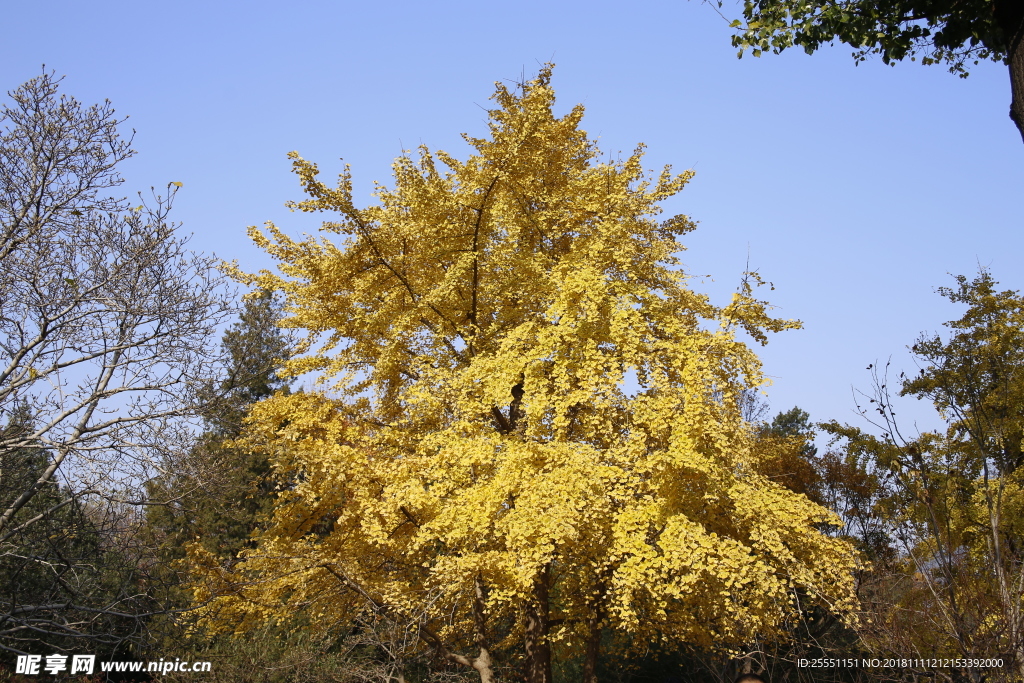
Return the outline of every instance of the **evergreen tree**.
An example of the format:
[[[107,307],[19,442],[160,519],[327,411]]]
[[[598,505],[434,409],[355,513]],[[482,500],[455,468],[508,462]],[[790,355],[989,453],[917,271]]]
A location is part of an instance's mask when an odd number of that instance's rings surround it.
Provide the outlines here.
[[[186,596],[177,588],[182,567],[174,562],[185,557],[184,544],[198,539],[206,549],[231,566],[239,550],[244,548],[261,515],[271,508],[273,486],[269,481],[270,466],[267,458],[232,446],[231,439],[239,435],[248,406],[280,389],[287,391],[288,382],[276,375],[281,359],[287,355],[287,339],[276,325],[281,308],[269,292],[263,292],[246,301],[240,320],[225,332],[222,343],[227,363],[220,383],[206,387],[203,398],[206,429],[190,452],[179,460],[167,463],[166,473],[148,482],[150,505],[147,515],[147,536],[154,549],[171,603],[183,608],[187,603]]]
[[[11,410],[7,424],[0,429],[0,438],[17,446],[0,450],[0,506],[8,506],[33,485],[40,490],[13,516],[11,527],[0,538],[0,583],[3,605],[0,609],[0,649],[22,652],[48,653],[86,647],[93,653],[111,653],[134,639],[139,633],[140,615],[152,609],[147,598],[138,591],[139,577],[129,549],[131,538],[130,521],[119,508],[103,505],[87,491],[74,491],[52,479],[38,483],[51,461],[51,453],[35,445],[32,435],[35,430],[31,407],[23,400]]]
[[[812,457],[817,454],[817,449],[813,444],[814,429],[807,412],[796,406],[788,411],[778,413],[767,426],[767,431],[778,436],[789,437],[804,437],[805,443],[802,452],[808,457]]]
[[[814,431],[809,414],[797,406],[775,416],[771,422],[762,424],[759,434],[762,455],[759,470],[762,474],[791,490],[805,495],[814,502],[824,505],[821,489],[820,463],[816,462],[817,448],[813,445]]]
[[[277,371],[287,352],[287,339],[277,324],[281,316],[281,307],[270,292],[264,290],[246,302],[240,316],[240,320],[225,332],[222,343],[228,362],[223,378],[217,387],[206,392],[206,418],[209,434],[222,439],[237,436],[241,431],[243,419],[250,405],[271,395],[279,389],[286,389],[289,381],[278,377]]]

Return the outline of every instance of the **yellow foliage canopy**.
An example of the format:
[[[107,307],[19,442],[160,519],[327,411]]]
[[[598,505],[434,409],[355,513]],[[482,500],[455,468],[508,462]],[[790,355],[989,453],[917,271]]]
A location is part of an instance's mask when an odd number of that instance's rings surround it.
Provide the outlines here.
[[[688,277],[677,267],[678,237],[695,227],[684,215],[657,222],[658,203],[680,191],[693,173],[645,175],[641,147],[623,161],[602,161],[580,125],[582,106],[557,119],[549,67],[515,93],[498,84],[488,139],[465,138],[477,152],[464,162],[426,149],[395,161],[395,188],[377,187],[378,206],[356,209],[347,168],[335,189],[317,180],[317,166],[292,153],[293,165],[309,198],[292,207],[340,214],[322,228],[343,238],[294,241],[272,224],[249,234],[280,263],[281,274],[233,272],[244,283],[285,293],[288,326],[310,331],[300,356],[287,364],[291,375],[314,371],[337,393],[279,395],[254,407],[245,444],[272,454],[278,472],[292,483],[280,495],[273,519],[237,571],[254,582],[219,591],[212,582],[197,590],[214,622],[243,630],[256,621],[302,611],[327,622],[342,620],[356,595],[391,613],[423,619],[427,642],[454,657],[468,648],[515,653],[525,638],[529,658],[550,644],[557,653],[577,653],[596,632],[628,633],[634,642],[679,641],[724,647],[773,633],[792,607],[795,589],[841,609],[851,605],[851,552],[847,544],[817,532],[813,525],[834,519],[826,510],[756,473],[755,435],[740,415],[741,392],[764,384],[756,355],[735,336],[740,328],[763,344],[767,333],[800,326],[770,317],[747,285],[723,308],[687,287]],[[626,394],[623,382],[635,375],[640,391]]]

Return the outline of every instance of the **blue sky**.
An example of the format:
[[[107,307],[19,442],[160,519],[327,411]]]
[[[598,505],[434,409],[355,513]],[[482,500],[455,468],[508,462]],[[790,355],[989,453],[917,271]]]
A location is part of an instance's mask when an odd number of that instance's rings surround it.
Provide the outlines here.
[[[4,7],[5,39],[0,45],[0,84],[8,91],[47,67],[66,77],[64,91],[88,104],[108,97],[136,131],[137,157],[125,165],[126,191],[183,182],[174,213],[195,246],[254,270],[271,264],[245,237],[246,226],[272,220],[292,234],[315,230],[320,219],[288,213],[283,202],[301,198],[285,155],[295,149],[332,177],[346,160],[353,168],[357,196],[369,204],[372,180],[388,183],[393,157],[422,143],[464,157],[468,151],[458,133],[483,134],[493,81],[530,77],[545,61],[553,61],[560,111],[582,102],[588,110],[583,125],[605,152],[628,151],[644,141],[649,168],[696,169],[696,178],[665,207],[666,213],[687,213],[701,225],[684,240],[689,271],[715,278],[698,286],[724,304],[748,262],[776,287],[766,294],[783,316],[802,319],[806,329],[775,336],[762,352],[773,412],[799,404],[815,418],[854,422],[851,387],[870,388],[867,365],[891,356],[897,371],[914,367],[905,349],[919,334],[961,314],[933,291],[953,281],[947,273],[973,274],[981,263],[1007,288],[1022,289],[1024,145],[1008,117],[1009,81],[1003,64],[981,63],[966,80],[912,62],[889,67],[874,59],[856,67],[843,44],[808,56],[799,51],[737,60],[727,24],[741,9],[727,0],[722,16],[697,0],[655,3],[508,2],[368,3],[334,2],[32,2],[17,0]],[[911,402],[900,415],[928,427],[930,411]]]

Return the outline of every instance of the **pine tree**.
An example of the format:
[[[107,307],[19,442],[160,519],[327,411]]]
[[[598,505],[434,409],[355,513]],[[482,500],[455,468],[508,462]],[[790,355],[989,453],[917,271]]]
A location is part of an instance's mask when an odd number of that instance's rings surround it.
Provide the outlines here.
[[[759,449],[762,454],[758,472],[793,491],[803,494],[816,503],[822,504],[820,464],[816,459],[817,449],[813,444],[814,430],[809,420],[809,414],[798,407],[775,415],[770,423],[763,424],[758,435],[760,443]]]
[[[281,311],[270,292],[262,291],[246,301],[239,320],[224,333],[222,344],[226,360],[222,380],[204,391],[204,416],[206,429],[186,457],[167,463],[167,473],[148,482],[150,504],[147,515],[147,534],[155,549],[157,559],[165,568],[164,578],[177,606],[184,607],[189,601],[177,588],[183,567],[175,562],[185,557],[184,544],[196,540],[230,567],[238,552],[248,544],[249,537],[271,505],[273,487],[268,478],[270,466],[266,457],[232,445],[231,440],[240,434],[248,407],[282,389],[287,392],[288,381],[277,376],[277,369],[287,354],[287,339],[277,324]]]
[[[96,653],[109,653],[136,638],[141,616],[151,608],[150,601],[138,592],[139,576],[131,551],[129,520],[123,509],[105,505],[89,491],[76,491],[51,479],[38,483],[52,459],[48,450],[38,447],[32,438],[35,423],[29,403],[22,401],[11,410],[7,424],[0,429],[0,438],[16,446],[0,450],[0,507],[9,505],[33,485],[40,489],[13,517],[11,528],[0,537],[0,584],[3,604],[0,613],[0,647],[21,652],[47,653],[85,647]]]

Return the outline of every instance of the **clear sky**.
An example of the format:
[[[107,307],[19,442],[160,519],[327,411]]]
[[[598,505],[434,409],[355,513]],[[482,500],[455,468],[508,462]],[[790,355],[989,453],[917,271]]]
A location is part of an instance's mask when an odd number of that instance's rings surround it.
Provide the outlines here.
[[[301,198],[285,154],[295,149],[334,177],[344,158],[353,168],[357,196],[369,203],[372,180],[388,183],[393,157],[422,143],[464,157],[468,152],[458,133],[483,134],[493,81],[530,78],[544,61],[557,63],[553,80],[562,113],[578,102],[588,109],[583,125],[605,152],[628,151],[644,141],[650,168],[696,169],[696,179],[664,208],[700,221],[683,257],[690,271],[715,278],[698,286],[724,304],[748,262],[776,287],[766,294],[783,316],[802,319],[806,329],[775,336],[762,352],[773,413],[799,404],[817,420],[834,418],[856,424],[851,387],[870,389],[867,365],[892,356],[896,370],[914,368],[905,346],[962,312],[933,292],[953,281],[947,273],[973,274],[982,264],[1007,288],[1022,289],[1024,145],[1007,115],[1010,95],[1006,66],[983,62],[963,81],[939,67],[907,62],[890,68],[875,60],[856,66],[843,44],[808,57],[801,51],[737,60],[727,25],[741,10],[728,0],[721,16],[701,2],[386,2],[92,2],[12,0],[3,7],[4,39],[0,44],[0,84],[8,91],[47,68],[67,76],[63,90],[88,104],[108,98],[136,131],[137,157],[124,167],[127,191],[183,182],[173,214],[194,237],[192,244],[253,270],[271,265],[244,235],[246,226],[273,220],[292,234],[314,230],[320,220],[287,212],[284,201]],[[929,412],[909,404],[900,415],[927,425]]]

